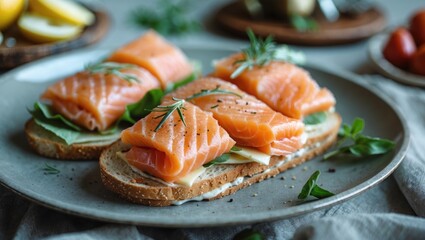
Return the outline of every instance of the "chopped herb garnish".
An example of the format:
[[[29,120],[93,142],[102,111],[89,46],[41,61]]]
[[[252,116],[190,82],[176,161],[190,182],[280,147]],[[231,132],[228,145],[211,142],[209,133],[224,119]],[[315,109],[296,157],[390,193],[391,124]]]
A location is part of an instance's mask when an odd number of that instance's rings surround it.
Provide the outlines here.
[[[211,109],[217,108],[219,105],[218,104],[213,106],[212,105]]]
[[[324,155],[324,159],[328,159],[332,157],[336,156],[340,154],[350,154],[356,157],[362,157],[382,154],[386,153],[391,150],[395,147],[395,143],[393,141],[385,139],[366,136],[361,134],[363,130],[364,126],[364,120],[360,118],[356,118],[353,122],[351,126],[344,124],[342,128],[339,133],[339,135],[341,138],[338,142],[339,149],[335,150]],[[351,145],[347,146],[342,146],[344,144],[347,140],[351,140]]]
[[[326,112],[318,112],[306,116],[303,120],[303,122],[307,125],[316,125],[322,123],[326,121],[327,116]]]
[[[125,64],[113,62],[100,62],[102,63],[90,64],[85,67],[85,70],[93,74],[98,73],[111,74],[121,78],[129,82],[140,82],[140,80],[135,76],[131,74],[126,74],[121,72],[121,70],[138,68],[136,67],[138,66],[131,64]]]
[[[302,32],[310,31],[314,31],[318,29],[318,25],[314,18],[306,16],[297,15],[293,15],[291,16],[290,17],[290,22],[291,24],[297,31]]]
[[[242,51],[243,55],[243,59],[237,61],[233,64],[238,65],[236,70],[231,74],[230,78],[235,78],[247,69],[250,70],[255,66],[264,66],[268,64],[272,61],[283,61],[295,63],[299,64],[305,62],[305,58],[303,54],[299,52],[291,50],[286,46],[277,47],[271,36],[269,36],[264,40],[257,38],[251,29],[248,29],[247,32],[250,42],[250,46]]]
[[[60,169],[59,171],[58,169],[54,167],[49,165],[50,164],[45,163],[44,166],[45,167],[41,169],[43,170],[45,174],[58,174],[60,173]]]
[[[156,9],[138,8],[132,12],[131,17],[134,23],[141,26],[150,28],[154,29],[160,33],[166,35],[178,35],[199,30],[201,26],[199,22],[189,19],[187,10],[190,5],[188,0],[183,0],[177,1],[167,0],[162,0],[158,2]]]
[[[316,170],[310,177],[303,187],[299,195],[298,194],[298,199],[305,199],[309,196],[313,196],[320,199],[332,196],[335,194],[333,193],[320,187],[317,183],[318,179],[320,175],[320,170]]]

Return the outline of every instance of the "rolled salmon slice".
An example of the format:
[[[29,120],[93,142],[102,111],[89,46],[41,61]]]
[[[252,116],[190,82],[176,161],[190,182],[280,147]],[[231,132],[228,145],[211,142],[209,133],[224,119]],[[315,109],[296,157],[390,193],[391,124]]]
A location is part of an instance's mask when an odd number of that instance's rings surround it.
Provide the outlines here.
[[[186,125],[183,124],[176,110],[174,111],[166,121],[162,127],[155,131],[162,117],[159,117],[163,112],[152,112],[147,116],[139,121],[131,127],[123,131],[121,135],[121,140],[125,143],[132,145],[131,149],[125,153],[125,158],[129,164],[144,172],[146,172],[167,182],[173,182],[177,180],[200,167],[204,164],[229,151],[234,146],[235,142],[210,114],[187,102],[186,102],[182,111]],[[172,100],[166,100],[160,105],[169,105],[175,102]]]
[[[182,80],[192,74],[193,70],[192,66],[189,62],[184,54],[180,49],[168,42],[153,30],[150,30],[137,39],[116,50],[108,59],[108,61],[123,63],[128,63],[137,65],[146,69],[158,78],[161,83],[162,88],[164,88],[170,83]]]
[[[99,73],[92,73],[85,71],[76,74],[59,81],[47,88],[41,97],[41,99],[50,101],[52,106],[55,111],[61,114],[76,124],[81,126],[89,130],[97,130],[101,131],[105,130],[113,124],[124,112],[127,105],[139,101],[149,90],[160,87],[159,81],[148,71],[138,67],[121,70],[120,72],[137,78],[140,81],[129,81],[117,76],[113,74]]]
[[[236,61],[243,59],[242,53],[237,53],[217,62],[215,66],[215,70],[212,75],[234,83],[242,90],[257,97],[275,110],[282,113],[287,116],[300,119],[309,114],[321,111],[327,111],[335,105],[335,99],[331,92],[325,88],[320,88],[317,84],[306,71],[290,63],[275,61],[263,66],[256,66],[251,69],[247,69],[234,79],[229,76],[238,68],[238,64],[235,64]]]
[[[240,146],[252,147],[271,155],[286,155],[295,151],[302,147],[301,135],[304,131],[304,124],[299,120],[287,117],[275,111],[259,100],[252,96],[242,91],[235,85],[217,78],[213,78],[206,77],[197,80],[188,84],[165,96],[165,99],[171,99],[174,97],[184,99],[189,97],[204,90],[213,90],[217,88],[220,90],[225,90],[235,94],[221,94],[211,95],[195,98],[189,101],[203,110],[212,113],[214,117],[236,142]]]

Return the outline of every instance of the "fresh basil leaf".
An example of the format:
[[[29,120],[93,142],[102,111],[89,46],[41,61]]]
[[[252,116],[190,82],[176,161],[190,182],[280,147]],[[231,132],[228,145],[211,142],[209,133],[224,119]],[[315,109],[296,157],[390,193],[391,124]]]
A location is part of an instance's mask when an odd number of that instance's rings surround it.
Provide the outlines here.
[[[325,112],[318,112],[309,115],[304,118],[303,121],[306,125],[316,125],[325,122],[327,118],[327,113]]]
[[[374,155],[383,154],[391,150],[395,147],[395,143],[390,140],[379,138],[366,136],[361,134],[363,130],[365,125],[364,120],[360,118],[356,118],[353,122],[351,126],[344,124],[339,133],[340,139],[337,144],[340,148],[331,152],[325,154],[324,159],[330,158],[340,154],[351,154],[356,157],[362,157]],[[342,146],[346,140],[351,140],[351,145]]]
[[[263,235],[259,232],[253,229],[244,229],[244,230],[240,232],[234,236],[233,240],[261,240],[265,239]]]
[[[55,122],[55,126],[59,127],[60,126],[64,127],[62,128],[67,128],[72,129],[76,131],[81,131],[81,128],[70,121],[61,115],[59,114],[55,114],[51,107],[47,105],[40,102],[35,102],[34,105],[34,109],[32,110],[28,110],[35,120],[36,119],[37,119],[44,122]]]
[[[299,195],[298,194],[298,199],[305,199],[309,196],[313,196],[320,199],[324,198],[335,195],[333,193],[329,191],[324,189],[317,185],[317,182],[320,175],[320,171],[318,170],[312,174],[303,187]]]
[[[225,153],[209,162],[202,166],[206,168],[211,166],[217,164],[225,162],[230,158],[230,154],[229,153]]]
[[[351,130],[350,132],[352,137],[354,138],[363,131],[364,127],[364,120],[360,118],[356,118],[353,122],[352,125]]]
[[[310,177],[305,184],[302,189],[299,195],[298,194],[298,199],[306,199],[310,194],[316,184],[316,182],[318,178],[320,175],[320,171],[315,171]]]
[[[312,190],[310,194],[310,195],[320,199],[326,198],[331,196],[335,195],[335,194],[327,190],[320,187],[319,185],[315,185]]]
[[[354,147],[350,147],[350,152],[357,156],[366,156],[382,154],[387,152],[391,150],[395,147],[395,143],[391,141],[385,139],[377,138],[373,138],[365,136],[361,136],[356,139]]]

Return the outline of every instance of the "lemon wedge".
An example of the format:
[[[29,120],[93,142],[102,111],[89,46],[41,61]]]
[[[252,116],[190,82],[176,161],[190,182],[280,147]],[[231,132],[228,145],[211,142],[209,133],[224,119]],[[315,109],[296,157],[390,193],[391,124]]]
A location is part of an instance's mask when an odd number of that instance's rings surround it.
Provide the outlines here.
[[[0,30],[3,30],[10,26],[18,17],[19,15],[22,11],[25,5],[25,0],[0,0]]]
[[[68,0],[29,0],[29,7],[31,11],[39,14],[59,21],[63,21],[71,24],[88,26],[93,23],[95,18],[94,14],[90,11],[81,5],[75,2]]]
[[[65,40],[70,39],[75,37],[82,31],[83,27],[69,24],[65,23],[60,23],[56,22],[52,19],[37,15],[28,13],[24,13],[18,21],[18,26],[21,32],[25,37],[34,42],[41,43],[51,42]]]

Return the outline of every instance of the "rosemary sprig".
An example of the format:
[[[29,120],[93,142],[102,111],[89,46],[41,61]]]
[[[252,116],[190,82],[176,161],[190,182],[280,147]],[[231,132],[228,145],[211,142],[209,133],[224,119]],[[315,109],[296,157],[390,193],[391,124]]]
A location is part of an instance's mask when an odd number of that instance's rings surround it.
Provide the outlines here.
[[[58,169],[54,167],[49,165],[50,164],[45,163],[44,168],[41,169],[43,170],[45,174],[58,174],[60,173],[60,169],[59,171]]]
[[[154,112],[164,112],[164,113],[155,117],[154,119],[162,118],[158,125],[157,126],[154,131],[156,132],[162,127],[166,120],[170,117],[173,112],[177,110],[178,113],[181,120],[185,126],[187,126],[186,125],[183,114],[182,113],[182,109],[186,109],[184,107],[185,100],[176,98],[171,98],[176,102],[170,105],[161,105],[149,111]]]
[[[196,98],[210,95],[223,94],[228,94],[237,96],[241,98],[242,98],[242,96],[234,92],[227,90],[218,88],[220,87],[219,85],[215,87],[217,88],[211,89],[203,89],[199,92],[192,95],[186,98],[186,101],[188,101],[192,100]]]
[[[238,76],[247,69],[250,70],[255,66],[264,66],[268,64],[272,61],[285,61],[300,64],[304,63],[305,59],[304,55],[300,52],[289,49],[286,45],[278,47],[273,40],[272,36],[269,36],[264,40],[257,38],[251,29],[247,29],[247,34],[250,41],[250,46],[242,51],[244,58],[240,60],[234,62],[235,65],[239,65],[237,69],[230,76],[232,79]]]
[[[229,90],[220,89],[218,85],[215,89],[207,90],[209,89],[204,89],[199,92],[194,94],[190,96],[185,99],[179,99],[174,97],[172,98],[175,102],[175,103],[168,105],[163,105],[147,111],[156,112],[164,112],[164,113],[160,115],[155,117],[155,119],[163,117],[155,129],[155,132],[159,130],[174,111],[178,112],[180,118],[185,126],[187,126],[186,125],[183,114],[182,113],[182,109],[184,109],[184,105],[186,101],[189,101],[199,97],[210,95],[221,94],[228,94],[235,95],[239,97],[243,97],[242,96]]]
[[[140,81],[136,76],[129,74],[122,73],[121,70],[137,68],[137,66],[132,64],[125,64],[113,62],[102,62],[100,63],[90,64],[85,67],[85,70],[93,74],[98,73],[111,74],[121,78],[129,82],[140,82]]]

